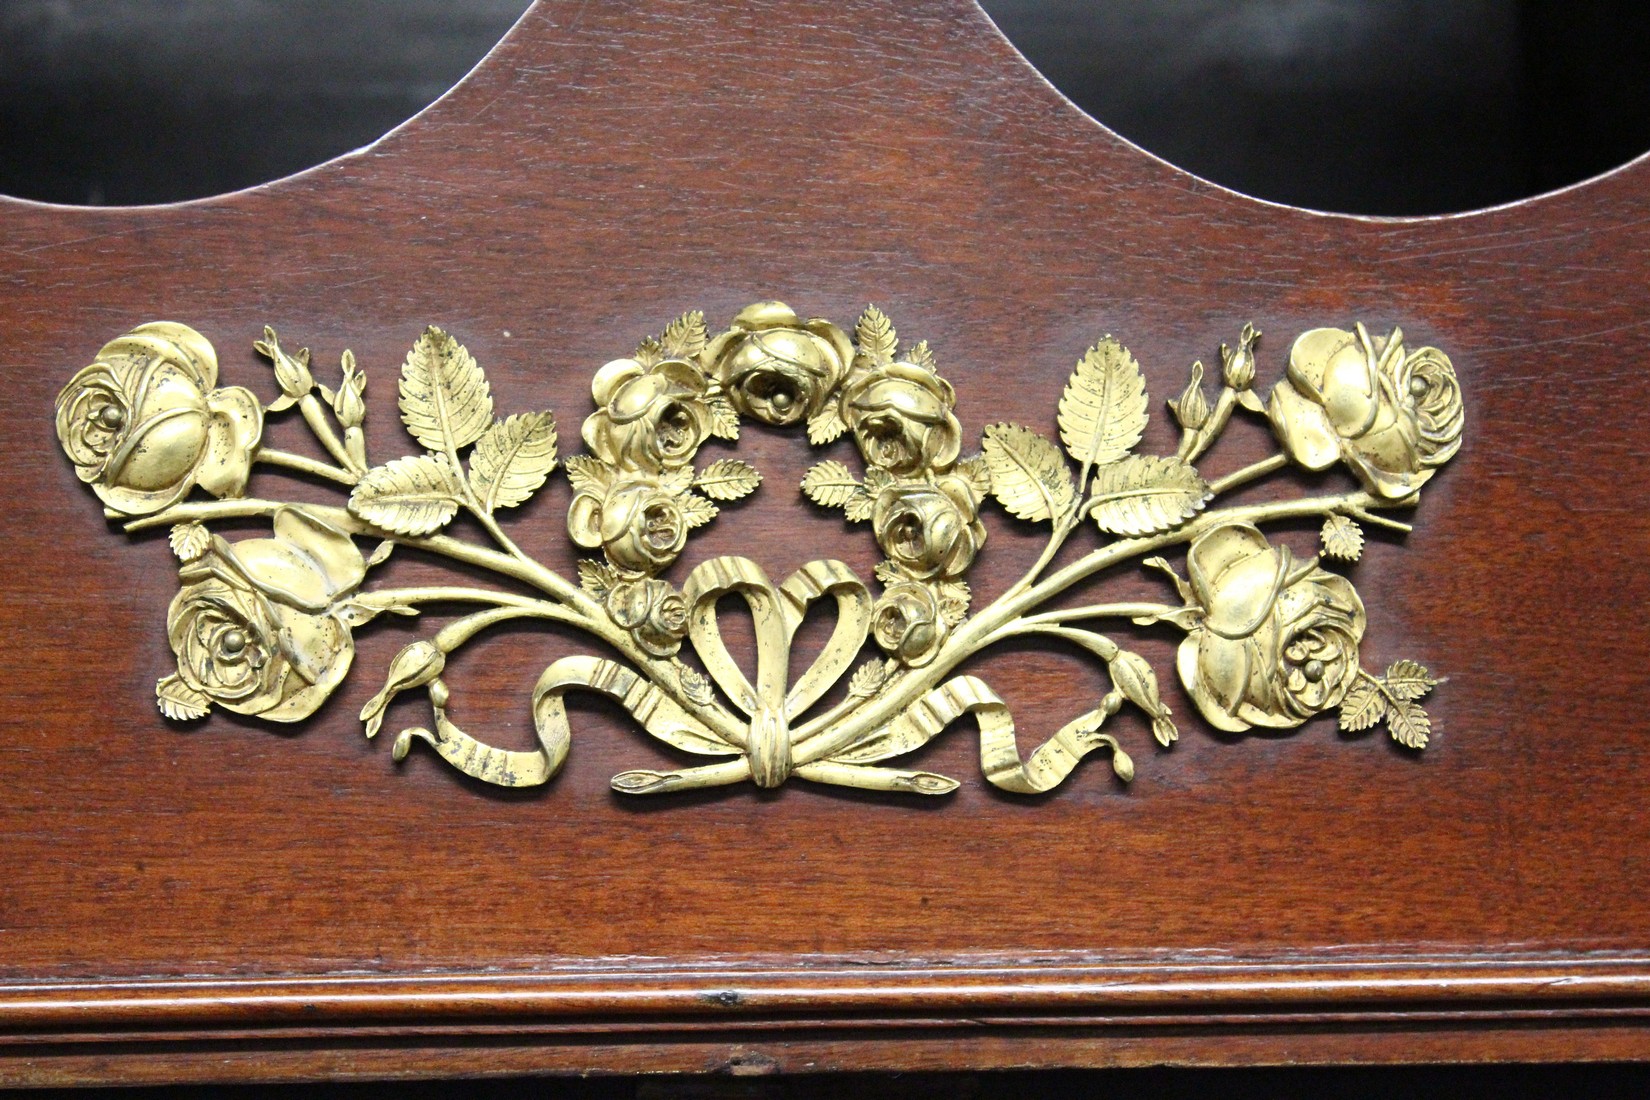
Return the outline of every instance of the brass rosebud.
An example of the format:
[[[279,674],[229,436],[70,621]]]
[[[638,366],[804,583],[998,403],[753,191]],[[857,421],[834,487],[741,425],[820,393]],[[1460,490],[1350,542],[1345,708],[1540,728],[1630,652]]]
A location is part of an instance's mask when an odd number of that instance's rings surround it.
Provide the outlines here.
[[[979,498],[969,480],[951,473],[927,482],[893,482],[880,489],[875,499],[871,520],[878,544],[894,563],[912,578],[948,580],[963,576],[987,538],[987,530],[979,518]]]
[[[358,428],[362,425],[365,415],[364,394],[366,375],[357,369],[353,354],[345,351],[342,363],[343,380],[333,396],[332,407],[339,422],[345,429]]]
[[[430,684],[444,671],[446,654],[430,641],[421,639],[405,646],[392,660],[385,685],[362,709],[359,716],[365,724],[365,734],[369,739],[377,735],[389,703],[401,692]]]
[[[632,358],[608,362],[595,376],[591,389],[598,408],[585,420],[581,434],[590,452],[608,466],[625,471],[656,473],[688,464],[710,432],[711,417],[706,398],[709,383],[698,367],[682,359],[666,359],[647,367]]]
[[[1342,459],[1370,493],[1389,499],[1400,500],[1418,491],[1439,467],[1458,451],[1465,410],[1456,377],[1447,356],[1430,347],[1405,355],[1400,331],[1373,340],[1360,325],[1355,333],[1328,327],[1304,332],[1292,347],[1287,377],[1272,390],[1267,410],[1277,437],[1293,459],[1310,470],[1323,470]]]
[[[889,587],[875,605],[872,614],[872,634],[879,646],[896,659],[913,668],[927,664],[936,656],[948,633],[935,592],[930,586],[913,582],[901,582]]]
[[[1170,709],[1162,703],[1155,673],[1149,663],[1141,655],[1128,651],[1120,650],[1107,667],[1116,687],[1130,703],[1137,707],[1150,718],[1155,739],[1165,746],[1179,737],[1173,722]]]
[[[1238,348],[1234,350],[1224,344],[1220,345],[1223,384],[1236,391],[1247,391],[1253,384],[1256,368],[1253,346],[1261,335],[1251,324],[1246,323],[1240,333]]]
[[[1204,370],[1201,361],[1193,363],[1188,384],[1178,399],[1171,399],[1168,403],[1177,420],[1185,430],[1195,432],[1202,428],[1209,421],[1210,409],[1202,389]]]
[[[602,548],[613,565],[628,572],[651,575],[671,564],[685,546],[689,527],[677,496],[652,477],[622,480],[602,494],[587,491],[576,494],[568,514],[568,530],[574,542],[585,549]]]
[[[295,506],[284,506],[273,513],[274,538],[245,540],[232,544],[215,535],[210,551],[179,569],[183,587],[168,608],[167,635],[178,662],[178,677],[190,688],[229,710],[281,722],[297,722],[313,713],[343,678],[353,658],[353,641],[343,604],[365,578],[365,562],[349,535]]]
[[[605,601],[606,610],[617,625],[629,631],[646,652],[656,657],[667,657],[677,652],[688,629],[688,606],[684,596],[665,580],[649,579],[640,581],[621,581],[609,589]]]
[[[1315,559],[1298,562],[1287,547],[1272,547],[1258,529],[1248,523],[1231,523],[1207,531],[1190,546],[1188,561],[1192,598],[1201,615],[1178,649],[1178,675],[1205,718],[1219,729],[1237,733],[1254,727],[1291,728],[1340,702],[1358,675],[1359,647],[1366,625],[1365,608],[1349,580],[1319,568]]]
[[[77,373],[56,398],[56,428],[61,444],[77,471],[108,507],[127,516],[155,513],[183,499],[197,483],[216,497],[231,497],[243,494],[261,437],[264,410],[252,392],[240,387],[216,388],[217,360],[210,343],[195,330],[172,322],[144,324],[102,347],[94,363]]]
[[[852,342],[839,327],[820,318],[804,320],[782,302],[765,302],[747,307],[732,320],[731,328],[708,343],[703,358],[711,375],[717,379],[737,410],[769,425],[784,426],[816,416],[833,396],[853,360]]]
[[[885,366],[860,370],[849,377],[842,394],[843,416],[867,462],[898,476],[950,471],[959,456],[962,428],[953,413],[955,394],[949,383],[923,367],[899,361]]]

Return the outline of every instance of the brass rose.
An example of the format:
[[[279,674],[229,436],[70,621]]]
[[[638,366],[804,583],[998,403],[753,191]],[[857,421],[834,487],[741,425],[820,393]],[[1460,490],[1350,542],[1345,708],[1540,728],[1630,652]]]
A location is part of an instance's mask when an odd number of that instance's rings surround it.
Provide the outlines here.
[[[915,580],[956,579],[963,576],[986,540],[987,530],[979,518],[979,499],[967,478],[951,474],[938,476],[930,482],[890,482],[875,495],[871,523],[879,545],[897,567]]]
[[[710,414],[705,400],[708,384],[698,367],[684,360],[668,359],[646,366],[633,359],[611,361],[597,373],[591,387],[599,409],[584,421],[583,438],[593,455],[612,466],[655,472],[681,466],[690,460],[711,431]]]
[[[586,492],[576,495],[568,516],[568,528],[573,541],[581,547],[604,550],[610,561],[621,570],[649,575],[672,563],[686,545],[689,524],[676,495],[654,478],[636,477],[619,483],[601,495]]]
[[[890,585],[873,609],[873,635],[877,643],[892,657],[913,668],[921,667],[931,662],[937,654],[948,633],[937,594],[929,585],[905,582]]]
[[[238,496],[246,484],[263,428],[263,408],[250,391],[240,387],[216,388],[218,365],[213,348],[198,332],[181,324],[161,322],[144,325],[102,347],[93,363],[76,374],[56,399],[56,426],[60,442],[82,480],[88,482],[107,506],[124,515],[154,514],[184,498],[196,484],[216,497]]]
[[[1426,347],[1406,356],[1400,330],[1385,338],[1372,338],[1361,325],[1353,332],[1328,327],[1303,333],[1291,348],[1287,377],[1273,388],[1268,406],[1270,419],[1289,456],[1308,469],[1323,470],[1342,458],[1369,491],[1390,499],[1404,499],[1418,490],[1458,449],[1464,420],[1463,403],[1452,365],[1440,351]]]
[[[842,396],[843,417],[866,460],[896,476],[907,476],[926,470],[938,472],[949,470],[960,455],[961,427],[952,411],[956,401],[953,387],[930,370],[906,362],[893,362],[878,367],[856,370],[849,378]]]
[[[429,718],[394,735],[394,759],[424,744],[459,771],[493,785],[544,784],[571,751],[568,693],[603,694],[690,763],[623,771],[610,780],[621,794],[656,794],[739,782],[774,788],[795,780],[940,796],[958,781],[898,763],[967,715],[977,724],[984,779],[1012,794],[1049,792],[1098,751],[1125,784],[1137,773],[1115,730],[1124,711],[1165,752],[1182,740],[1156,670],[1118,631],[1179,629],[1179,681],[1206,723],[1225,732],[1291,729],[1333,709],[1348,733],[1385,723],[1397,744],[1418,751],[1435,732],[1421,701],[1440,682],[1415,660],[1395,659],[1380,676],[1360,668],[1368,613],[1351,580],[1321,563],[1358,561],[1370,526],[1410,530],[1386,512],[1417,507],[1422,486],[1461,448],[1465,406],[1452,364],[1441,352],[1354,330],[1319,328],[1300,336],[1267,403],[1256,394],[1260,331],[1245,324],[1232,345],[1221,344],[1219,389],[1209,398],[1200,361],[1171,407],[1182,437],[1175,454],[1136,454],[1148,433],[1147,375],[1126,347],[1108,335],[1082,353],[1057,401],[1054,435],[1014,423],[988,424],[976,453],[965,455],[955,393],[925,341],[902,344],[889,317],[873,305],[849,331],[769,300],[745,308],[717,333],[691,311],[594,373],[581,453],[562,457],[556,418],[547,410],[499,414],[485,371],[450,333],[428,327],[400,365],[398,409],[417,450],[376,464],[366,454],[366,375],[345,350],[335,384],[319,379],[308,349],[285,351],[271,328],[253,346],[274,368],[272,400],[217,385],[217,357],[205,338],[182,324],[150,323],[110,342],[57,399],[57,432],[77,474],[133,532],[167,525],[181,580],[165,624],[178,669],[155,686],[167,718],[201,718],[215,706],[284,723],[312,716],[343,680],[354,658],[354,631],[380,614],[420,614],[439,625],[400,649],[359,718],[374,738],[408,692],[426,698]],[[776,583],[752,557],[725,555],[683,564],[692,533],[759,488],[761,472],[723,450],[739,438],[741,417],[804,430],[808,445],[834,449],[808,469],[800,488],[813,504],[871,528],[880,594],[843,562],[822,555]],[[536,746],[504,749],[461,730],[450,713],[449,656],[484,632],[519,619],[551,624],[601,649],[558,657],[541,674],[529,699]],[[1058,642],[1098,660],[1105,679],[1065,725],[1027,747],[1006,702],[963,665],[1008,639]],[[566,533],[587,555],[568,578],[524,548],[501,521],[561,472],[570,484]],[[987,500],[1021,525],[1047,524],[1043,548],[1011,584],[978,597],[968,581],[988,542]],[[1241,413],[1262,417],[1282,445],[1277,453],[1208,479],[1197,464]],[[367,580],[394,551],[443,557],[486,583],[396,587]],[[243,497],[254,464],[348,489],[336,506]],[[1169,574],[1179,601],[1081,602],[1128,563]],[[1312,496],[1287,482],[1233,504],[1227,494],[1275,475],[1291,461],[1318,471],[1344,462],[1357,485]],[[264,445],[265,417],[297,410],[325,460]],[[1260,525],[1304,518],[1320,524],[1321,559],[1266,536]],[[259,516],[271,524],[271,536],[228,542],[206,524]],[[730,615],[753,643],[754,662],[729,652]],[[1163,556],[1185,550],[1185,576]],[[217,499],[185,499],[196,485]]]
[[[1198,613],[1178,652],[1179,677],[1206,720],[1220,729],[1236,733],[1254,727],[1291,728],[1340,703],[1359,674],[1359,647],[1366,625],[1365,607],[1350,582],[1318,567],[1316,559],[1300,562],[1286,546],[1273,547],[1252,524],[1236,523],[1211,529],[1193,542],[1187,555],[1190,584]]]
[[[643,649],[655,657],[667,657],[677,652],[688,629],[688,606],[682,594],[666,581],[648,579],[640,581],[620,581],[609,590],[605,599],[605,607],[616,624],[629,631]]]
[[[274,538],[230,542],[215,536],[208,551],[179,570],[182,587],[167,612],[167,634],[178,663],[177,676],[187,688],[223,708],[280,722],[295,722],[313,714],[343,678],[355,653],[346,602],[365,577],[365,562],[349,535],[295,506],[278,508],[273,515]]]
[[[764,302],[746,308],[733,318],[730,329],[709,342],[703,356],[711,377],[716,378],[738,412],[774,426],[785,426],[815,417],[834,394],[853,359],[853,345],[841,328],[823,319],[804,320],[782,302]]]

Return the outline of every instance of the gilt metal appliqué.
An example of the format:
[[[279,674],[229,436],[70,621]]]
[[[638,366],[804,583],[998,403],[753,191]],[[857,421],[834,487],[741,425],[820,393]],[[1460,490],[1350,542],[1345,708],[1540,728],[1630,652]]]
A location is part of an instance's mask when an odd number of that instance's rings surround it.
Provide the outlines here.
[[[424,691],[432,718],[395,736],[396,760],[421,741],[469,776],[508,787],[542,784],[560,768],[572,741],[563,697],[582,690],[615,699],[648,734],[707,763],[615,775],[614,790],[638,795],[749,781],[771,788],[793,777],[875,790],[945,794],[956,780],[894,765],[968,713],[978,722],[987,781],[1015,793],[1047,792],[1101,748],[1124,782],[1135,766],[1106,724],[1125,705],[1139,709],[1164,748],[1179,736],[1150,662],[1094,628],[1166,625],[1183,632],[1175,670],[1204,721],[1221,730],[1289,729],[1336,707],[1343,730],[1385,726],[1407,748],[1424,748],[1432,727],[1420,700],[1438,683],[1421,663],[1400,659],[1376,676],[1360,664],[1367,609],[1348,578],[1267,539],[1262,524],[1322,518],[1322,557],[1355,562],[1368,524],[1409,530],[1384,512],[1415,507],[1424,484],[1458,449],[1465,415],[1451,362],[1435,348],[1406,349],[1401,334],[1321,328],[1300,335],[1267,398],[1255,392],[1257,331],[1220,348],[1220,387],[1211,402],[1199,362],[1170,408],[1183,433],[1175,455],[1135,455],[1149,417],[1144,375],[1128,350],[1108,336],[1083,354],[1058,401],[1058,439],[1015,423],[988,426],[978,453],[965,454],[954,394],[925,341],[901,347],[890,319],[872,306],[849,332],[770,301],[748,307],[713,337],[696,311],[595,373],[580,453],[558,461],[558,426],[548,410],[499,416],[483,369],[454,337],[433,326],[417,339],[400,370],[399,409],[419,452],[375,465],[364,447],[365,377],[347,350],[336,386],[316,382],[308,350],[288,352],[269,328],[254,346],[272,365],[281,396],[266,405],[245,387],[219,386],[217,356],[205,337],[181,323],[147,323],[108,343],[57,397],[56,432],[77,473],[128,531],[168,526],[181,582],[165,621],[178,669],[157,684],[158,707],[171,720],[201,719],[215,706],[284,723],[309,718],[348,674],[355,631],[380,614],[417,614],[428,605],[473,609],[402,649],[360,716],[372,738],[401,692]],[[742,418],[800,430],[815,447],[851,436],[861,467],[830,457],[808,471],[802,492],[870,529],[886,559],[875,571],[878,593],[839,560],[817,560],[778,582],[744,556],[704,560],[677,586],[663,576],[720,506],[756,491],[762,475],[740,458],[697,461],[707,440],[737,440]],[[604,655],[563,656],[545,669],[530,698],[538,746],[524,752],[487,745],[453,723],[444,671],[449,655],[489,628],[514,620],[549,620],[587,635]],[[1066,642],[1106,665],[1112,689],[1025,755],[1009,708],[980,677],[952,674],[963,661],[1008,638]],[[566,532],[589,556],[566,578],[523,551],[499,521],[543,487],[559,464],[573,491]],[[1018,521],[1049,526],[1044,550],[1008,589],[983,602],[966,580],[990,533],[981,508],[991,498]],[[372,571],[400,546],[492,574],[496,586],[374,587]],[[1280,448],[1274,456],[1209,480],[1195,465],[1239,411],[1265,419]],[[1052,606],[1074,584],[1131,562],[1162,575],[1170,601]],[[1345,492],[1234,505],[1221,498],[1292,463],[1317,472],[1342,464],[1357,483]],[[329,507],[246,496],[255,463],[338,484],[347,499]],[[754,682],[731,656],[717,624],[730,595],[743,602],[755,626]],[[799,624],[819,600],[836,611],[830,639],[793,682],[791,649]],[[265,443],[266,418],[296,408],[329,460],[276,450]],[[207,524],[231,517],[268,517],[268,536],[230,541]],[[443,533],[460,512],[474,517],[486,539]],[[1080,529],[1097,544],[1059,558]],[[818,705],[846,677],[839,703]],[[1183,566],[1162,556],[1184,546]],[[860,659],[869,640],[883,655]]]

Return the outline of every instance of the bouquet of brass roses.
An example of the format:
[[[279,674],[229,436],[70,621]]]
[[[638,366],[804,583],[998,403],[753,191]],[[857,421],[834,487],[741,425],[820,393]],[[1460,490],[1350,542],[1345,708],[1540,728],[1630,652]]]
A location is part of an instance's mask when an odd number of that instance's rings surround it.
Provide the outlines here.
[[[872,306],[849,332],[769,301],[745,309],[714,337],[695,311],[595,373],[582,453],[559,461],[557,427],[549,411],[497,415],[485,372],[453,337],[432,326],[402,364],[398,408],[419,452],[374,465],[364,447],[365,379],[347,350],[336,387],[316,381],[307,349],[291,354],[269,328],[254,346],[272,365],[281,396],[266,405],[244,387],[220,387],[214,348],[185,324],[147,323],[112,341],[58,395],[56,432],[77,473],[128,531],[167,525],[182,584],[166,618],[178,670],[156,685],[160,710],[171,719],[202,718],[214,706],[287,723],[310,717],[348,673],[357,629],[378,615],[446,604],[464,612],[399,652],[360,717],[374,737],[397,694],[423,689],[432,720],[396,736],[397,760],[422,741],[466,774],[508,787],[543,783],[560,767],[571,744],[564,695],[583,690],[612,697],[652,736],[707,763],[615,775],[621,793],[661,792],[747,781],[772,788],[792,777],[877,790],[947,794],[956,780],[886,763],[916,750],[967,713],[977,718],[985,778],[1010,792],[1046,792],[1101,747],[1125,782],[1134,764],[1105,725],[1126,704],[1141,711],[1164,747],[1179,735],[1150,663],[1093,628],[1106,620],[1182,630],[1175,671],[1204,719],[1220,730],[1289,729],[1337,706],[1345,730],[1385,723],[1399,743],[1422,749],[1431,727],[1419,701],[1437,682],[1420,663],[1401,659],[1376,676],[1359,663],[1367,611],[1349,579],[1267,540],[1264,522],[1321,519],[1324,556],[1356,561],[1367,523],[1408,530],[1382,512],[1415,506],[1423,486],[1460,446],[1464,405],[1450,361],[1435,348],[1406,349],[1401,335],[1316,328],[1295,340],[1284,376],[1264,399],[1255,390],[1257,331],[1246,325],[1234,348],[1221,345],[1219,389],[1210,399],[1201,362],[1170,407],[1182,431],[1175,455],[1134,455],[1149,418],[1144,376],[1128,350],[1108,336],[1083,354],[1058,401],[1058,439],[1013,423],[987,427],[979,452],[964,456],[955,395],[925,341],[902,346],[888,317]],[[875,569],[876,592],[841,561],[816,560],[776,584],[754,560],[730,555],[699,562],[678,585],[666,577],[697,528],[760,485],[760,472],[737,458],[697,459],[709,439],[737,440],[742,419],[803,428],[814,447],[851,437],[860,462],[821,460],[801,484],[811,501],[869,525],[885,560]],[[543,671],[530,698],[537,744],[528,750],[489,746],[451,721],[446,658],[489,627],[519,619],[551,621],[587,634],[602,654],[562,656]],[[957,665],[1005,638],[1065,641],[1105,664],[1112,690],[1026,753],[1003,699]],[[527,555],[501,526],[500,514],[529,500],[559,466],[572,484],[567,533],[588,555],[569,579]],[[1007,590],[978,608],[966,576],[989,538],[980,509],[991,498],[1018,521],[1050,525],[1043,552]],[[372,587],[371,572],[397,546],[445,557],[494,576],[494,586]],[[1049,606],[1080,581],[1129,562],[1164,572],[1173,601]],[[1220,497],[1293,463],[1313,471],[1344,464],[1357,486],[1336,494],[1221,506]],[[1279,453],[1211,480],[1195,465],[1239,411],[1266,419]],[[245,496],[255,463],[340,484],[348,499],[330,507]],[[834,603],[834,629],[801,676],[791,680],[791,645],[808,610],[820,599]],[[718,626],[719,602],[739,598],[755,625],[754,680],[733,660]],[[297,409],[328,461],[265,446],[266,416]],[[269,517],[271,535],[231,542],[206,526],[223,517]],[[1098,544],[1061,565],[1060,550],[1079,529],[1091,528]],[[462,511],[479,524],[480,540],[446,530]],[[1184,575],[1161,555],[1184,544]]]

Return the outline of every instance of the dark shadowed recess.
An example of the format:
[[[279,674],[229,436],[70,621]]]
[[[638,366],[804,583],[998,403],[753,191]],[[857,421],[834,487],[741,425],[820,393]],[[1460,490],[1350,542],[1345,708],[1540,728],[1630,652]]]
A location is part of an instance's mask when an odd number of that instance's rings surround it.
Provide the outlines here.
[[[1254,196],[1320,209],[1373,214],[1420,214],[1472,209],[1554,189],[1623,163],[1650,147],[1650,4],[1628,0],[983,0],[988,13],[1036,66],[1084,109],[1129,139],[1185,169]],[[73,204],[139,204],[217,194],[287,175],[370,142],[435,99],[480,59],[525,9],[523,0],[6,0],[0,3],[0,193]]]

